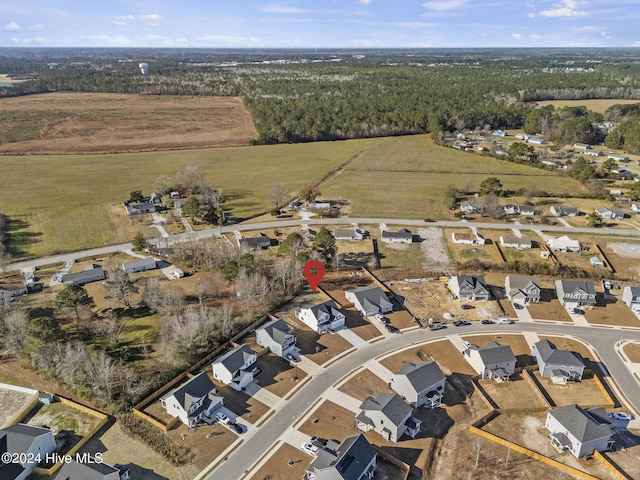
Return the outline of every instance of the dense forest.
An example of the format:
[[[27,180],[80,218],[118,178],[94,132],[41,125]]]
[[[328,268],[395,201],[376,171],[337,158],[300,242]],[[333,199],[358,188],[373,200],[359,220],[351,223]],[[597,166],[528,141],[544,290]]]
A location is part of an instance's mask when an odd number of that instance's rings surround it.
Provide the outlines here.
[[[284,143],[449,131],[465,128],[525,128],[532,133],[548,133],[552,138],[602,140],[596,130],[584,134],[588,122],[607,120],[609,112],[602,118],[583,112],[557,113],[552,107],[537,113],[534,102],[542,100],[608,98],[640,99],[640,53],[634,50],[525,50],[491,50],[342,51],[326,52],[305,51],[107,50],[84,51],[64,50],[0,50],[0,72],[29,80],[10,88],[0,89],[0,95],[19,95],[55,91],[68,91],[192,95],[230,95],[242,97],[251,113],[259,134],[258,143]],[[617,122],[631,122],[609,144],[636,149],[637,109],[617,110],[609,115]],[[139,62],[149,63],[148,75],[142,75],[138,67]],[[565,129],[566,116],[573,117]]]

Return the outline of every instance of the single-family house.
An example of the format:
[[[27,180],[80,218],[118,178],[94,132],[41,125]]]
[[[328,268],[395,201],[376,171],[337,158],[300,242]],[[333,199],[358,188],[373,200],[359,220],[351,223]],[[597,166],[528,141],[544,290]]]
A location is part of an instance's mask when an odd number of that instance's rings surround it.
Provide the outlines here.
[[[533,359],[539,366],[540,375],[543,377],[550,377],[555,384],[566,384],[567,380],[574,381],[581,381],[585,366],[578,354],[567,350],[558,350],[555,345],[548,340],[542,340],[537,342],[532,346],[531,351]]]
[[[570,451],[577,459],[593,454],[596,450],[600,452],[610,450],[614,444],[612,438],[613,432],[610,427],[607,413],[602,407],[582,408],[575,403],[550,410],[547,414],[545,426],[551,433],[549,437],[553,446],[559,451]]]
[[[528,143],[534,144],[538,144],[538,145],[546,143],[544,142],[546,141],[542,138],[538,137],[529,137],[527,140]]]
[[[620,209],[614,209],[603,206],[594,210],[601,218],[606,219],[614,219],[623,218],[627,215]]]
[[[588,144],[580,143],[575,143],[573,146],[574,149],[584,151],[588,150],[592,147]]]
[[[633,203],[630,208],[635,213],[640,213],[640,204]]]
[[[150,202],[133,202],[125,201],[124,204],[127,215],[132,215],[148,213],[153,213],[157,211],[157,204]]]
[[[538,278],[534,276],[520,275],[507,275],[505,279],[505,291],[508,298],[512,303],[526,304],[529,303],[537,303],[540,301],[541,291]]]
[[[255,330],[256,337],[256,341],[262,348],[267,348],[273,353],[283,358],[295,351],[297,338],[293,333],[292,329],[284,320],[276,318]]]
[[[457,244],[481,245],[485,245],[485,239],[482,235],[478,233],[468,232],[452,232],[452,241]]]
[[[399,371],[395,372],[391,381],[391,388],[401,396],[406,401],[414,407],[419,407],[423,405],[433,409],[439,407],[444,393],[446,378],[442,371],[436,362],[432,361],[425,361],[417,363],[406,362]]]
[[[152,256],[148,256],[141,259],[125,262],[122,263],[122,268],[126,273],[130,273],[141,272],[156,269],[156,261]]]
[[[345,291],[345,298],[350,302],[352,302],[359,312],[365,316],[373,316],[377,314],[389,313],[393,311],[393,304],[388,298],[386,293],[379,286],[364,286],[356,289]]]
[[[310,207],[322,210],[331,208],[331,203],[329,202],[316,202]]]
[[[461,300],[481,301],[491,299],[491,293],[486,284],[483,276],[477,276],[457,275],[449,277],[448,284],[450,290],[455,297]]]
[[[28,288],[24,284],[20,283],[0,283],[0,304],[12,302],[13,298],[24,295],[28,293]]]
[[[365,230],[358,228],[351,229],[338,229],[334,230],[334,236],[336,240],[344,240],[357,241],[362,240],[368,237],[369,232]]]
[[[557,217],[568,216],[578,216],[581,212],[575,207],[571,207],[554,205],[550,207],[550,212],[553,216]]]
[[[516,205],[508,204],[503,207],[506,215],[517,215],[518,213],[518,208]]]
[[[574,240],[566,235],[560,237],[550,238],[547,243],[551,251],[572,252],[580,252],[581,248],[580,244],[578,240]]]
[[[516,363],[516,359],[509,345],[502,345],[496,342],[491,342],[483,347],[471,344],[462,352],[463,356],[472,367],[483,379],[487,378],[494,379],[498,381],[508,381],[514,372]]]
[[[605,264],[603,260],[602,260],[597,256],[592,256],[590,259],[590,263],[593,268],[605,268]]]
[[[596,157],[603,156],[603,152],[600,150],[590,148],[590,149],[585,150],[584,153],[585,155],[592,156]]]
[[[622,162],[629,162],[629,157],[625,155],[621,154],[616,154],[613,152],[609,152],[608,155],[608,159],[611,159],[615,161]]]
[[[222,383],[240,391],[252,382],[257,371],[257,355],[248,345],[244,344],[232,349],[223,355],[216,358],[212,363],[213,378]]]
[[[514,235],[509,235],[505,236],[500,236],[500,242],[501,246],[505,248],[528,249],[532,249],[532,243],[530,239],[526,237],[518,237]]]
[[[216,395],[216,389],[214,384],[206,373],[202,372],[181,385],[177,387],[160,398],[161,405],[171,417],[178,418],[181,422],[189,427],[192,427],[203,421],[211,424],[215,418],[215,414],[223,405],[223,397]]]
[[[534,206],[530,205],[518,205],[517,208],[518,214],[521,216],[531,216],[535,215],[535,210]]]
[[[316,457],[306,471],[305,480],[372,480],[375,471],[377,455],[374,449],[363,434],[359,434],[345,438],[342,442],[330,440],[324,448],[320,449]]]
[[[465,201],[461,203],[460,207],[462,212],[472,214],[483,213],[485,208],[483,203],[476,203],[467,201]]]
[[[385,440],[396,442],[405,434],[414,439],[420,431],[422,421],[412,416],[412,407],[406,404],[399,395],[392,393],[383,393],[374,398],[370,396],[363,401],[360,406],[360,411],[355,418],[355,427],[366,432],[372,430],[380,434]]]
[[[0,479],[5,480],[24,480],[32,471],[33,467],[44,461],[47,454],[51,454],[56,448],[56,442],[52,430],[48,428],[33,426],[20,423],[0,430],[0,454],[3,458],[0,462]],[[12,454],[11,458],[17,461],[5,461],[5,454]],[[42,460],[37,460],[39,454]]]
[[[640,313],[640,286],[626,286],[623,291],[622,299],[624,304],[628,306],[634,313]]]
[[[496,130],[492,132],[493,137],[494,136],[498,136],[503,137],[508,136],[508,134],[506,131],[500,130]]]
[[[388,243],[404,243],[408,244],[412,243],[413,239],[413,235],[411,231],[405,228],[402,228],[396,232],[384,230],[381,234],[381,238],[383,242]]]
[[[335,331],[345,326],[345,315],[339,310],[335,300],[329,300],[310,307],[300,307],[295,309],[295,316],[309,327],[316,333],[321,334],[330,331]]]
[[[71,457],[69,461],[65,461],[55,477],[55,480],[130,480],[128,467],[117,464],[113,466],[104,463],[96,458],[92,458],[91,461],[80,463],[75,458]]]
[[[62,275],[62,281],[65,286],[72,285],[81,285],[92,282],[104,280],[105,276],[103,268],[99,265],[95,264],[91,264],[83,269],[82,271],[74,273],[70,273]]]
[[[246,251],[257,251],[266,249],[271,246],[271,240],[266,234],[262,233],[258,233],[251,237],[243,237],[238,239],[238,246],[241,250]]]
[[[565,306],[572,308],[587,306],[588,307],[592,307],[596,305],[596,294],[594,284],[588,281],[560,280],[555,281],[555,290],[558,300]]]
[[[529,135],[521,133],[517,133],[519,134],[515,134],[515,138],[522,140],[527,141],[529,137]]]

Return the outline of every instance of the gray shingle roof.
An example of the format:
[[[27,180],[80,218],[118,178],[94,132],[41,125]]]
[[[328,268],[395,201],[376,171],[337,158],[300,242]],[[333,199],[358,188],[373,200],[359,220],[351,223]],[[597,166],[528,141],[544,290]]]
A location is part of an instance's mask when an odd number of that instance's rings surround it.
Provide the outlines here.
[[[406,228],[402,228],[396,232],[392,231],[382,231],[382,238],[389,238],[408,239],[412,239],[412,232]]]
[[[336,442],[329,442],[326,448],[320,450],[317,456],[308,469],[316,474],[316,480],[359,480],[369,464],[376,455],[375,451],[371,445],[362,434],[357,435],[345,438],[342,442],[336,445]],[[335,448],[333,451],[331,447]]]
[[[408,416],[412,413],[412,408],[404,402],[400,396],[394,393],[381,393],[376,398],[369,396],[363,401],[360,407],[363,412],[376,410],[382,412],[394,425],[399,426],[403,424]]]
[[[358,301],[364,308],[373,307],[379,307],[391,303],[385,293],[380,287],[374,286],[366,286],[351,290],[346,293],[350,293],[354,294]]]
[[[64,463],[54,480],[102,480],[107,475],[116,472],[119,474],[119,470],[107,464],[97,462],[89,464],[78,463],[74,459],[69,463]]]
[[[397,374],[406,376],[408,380],[414,388],[416,392],[420,392],[446,378],[437,363],[432,361],[424,361],[416,364],[409,362],[405,363],[397,373]]]
[[[183,408],[188,411],[194,400],[197,400],[203,397],[213,390],[215,390],[215,386],[205,372],[202,372],[174,390],[165,395],[163,398],[167,398],[173,395]]]
[[[612,435],[612,431],[609,426],[606,413],[602,407],[583,409],[576,404],[573,404],[553,409],[548,413],[551,415],[579,441],[583,443]]]
[[[282,319],[275,319],[263,325],[259,330],[265,330],[268,335],[277,343],[281,345],[286,342],[288,338],[292,333],[291,327]]]
[[[545,364],[554,364],[571,366],[584,367],[584,363],[579,359],[575,353],[567,350],[559,350],[548,340],[542,340],[534,344],[540,357]]]
[[[335,316],[343,314],[338,308],[336,302],[333,300],[329,300],[322,303],[315,305],[310,308],[316,319],[319,319],[322,313],[327,313],[330,317],[331,322]]]
[[[246,363],[250,356],[255,355],[255,354],[248,345],[244,344],[234,348],[228,352],[214,360],[213,364],[222,364],[230,372],[236,372]]]
[[[503,363],[516,360],[516,359],[509,345],[502,345],[496,342],[491,342],[482,348],[474,345],[468,348],[472,350],[474,349],[478,351],[482,360],[485,365],[490,365],[499,363]]]
[[[43,435],[50,433],[51,429],[22,424],[17,424],[0,430],[0,438],[6,439],[6,443],[7,451],[13,453],[26,453],[33,443],[35,439]]]
[[[564,294],[577,292],[579,291],[583,291],[590,295],[592,294],[595,295],[596,293],[595,288],[593,282],[588,281],[562,280],[556,280],[556,287],[561,286],[562,291]]]

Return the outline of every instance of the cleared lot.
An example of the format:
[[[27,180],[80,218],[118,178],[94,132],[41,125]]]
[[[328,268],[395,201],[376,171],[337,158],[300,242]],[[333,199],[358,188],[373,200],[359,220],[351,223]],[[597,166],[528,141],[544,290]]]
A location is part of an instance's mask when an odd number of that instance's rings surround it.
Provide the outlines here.
[[[499,383],[489,379],[479,380],[480,384],[493,401],[497,404],[499,408],[504,410],[528,408],[536,409],[537,408],[544,408],[544,405],[536,394],[529,383],[523,379],[521,375],[518,374],[513,376],[509,382]]]
[[[369,396],[376,396],[382,393],[394,393],[394,392],[383,379],[382,379],[369,370],[365,369],[352,377],[349,381],[342,385],[339,390],[357,399],[362,400]]]
[[[397,371],[407,362],[411,362],[415,363],[425,360],[436,360],[446,374],[453,372],[468,375],[475,375],[475,372],[462,356],[460,351],[448,340],[443,340],[414,347],[395,354],[380,360],[380,363],[393,372]],[[430,333],[425,330],[425,337]]]
[[[267,462],[250,478],[253,480],[262,480],[266,479],[275,480],[286,480],[303,478],[307,468],[313,460],[311,456],[305,453],[299,448],[297,448],[287,443],[283,443],[269,458]]]

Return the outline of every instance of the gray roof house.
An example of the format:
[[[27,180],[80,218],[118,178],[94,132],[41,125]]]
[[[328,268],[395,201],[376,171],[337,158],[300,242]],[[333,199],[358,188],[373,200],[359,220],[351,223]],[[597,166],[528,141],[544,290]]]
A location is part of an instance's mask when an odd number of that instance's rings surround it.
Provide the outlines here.
[[[623,291],[622,299],[624,304],[628,306],[635,313],[640,312],[640,287],[636,286],[626,286]]]
[[[606,219],[612,219],[625,218],[625,216],[628,216],[623,210],[615,208],[610,208],[604,206],[597,208],[596,207],[595,211],[601,218]]]
[[[605,268],[605,264],[603,260],[602,260],[597,256],[592,256],[590,259],[590,264],[595,268]]]
[[[612,432],[606,411],[601,407],[583,409],[576,404],[572,404],[550,410],[547,414],[545,427],[551,432],[549,436],[554,447],[559,451],[569,451],[577,458],[582,458],[596,451],[604,451],[609,450],[613,447]]]
[[[380,287],[374,286],[367,286],[351,290],[345,291],[345,297],[348,301],[353,303],[357,310],[366,316],[372,316],[381,313],[388,313],[393,311],[393,303],[388,298],[385,292]]]
[[[103,268],[99,265],[95,264],[91,264],[83,269],[82,271],[74,273],[70,273],[62,275],[62,281],[65,286],[72,285],[81,285],[92,282],[104,280],[105,276]]]
[[[271,240],[266,234],[262,233],[258,233],[251,237],[247,238],[245,237],[238,239],[238,246],[241,250],[250,251],[256,251],[266,249],[271,246]]]
[[[488,378],[498,381],[508,381],[514,372],[516,363],[516,359],[509,345],[502,345],[496,342],[491,342],[483,347],[471,344],[462,353],[466,360],[483,379]]]
[[[41,461],[44,461],[44,456],[53,452],[56,448],[56,442],[52,430],[48,428],[39,427],[22,424],[17,424],[0,430],[0,453],[3,457],[7,453],[19,455],[16,462],[10,462],[0,461],[0,478],[3,480],[24,480],[38,463],[36,455],[39,454],[43,457]]]
[[[491,298],[491,293],[485,283],[484,276],[473,276],[460,275],[449,277],[448,286],[454,296],[461,300],[469,300],[476,301],[487,300]]]
[[[334,232],[334,236],[336,240],[349,240],[353,241],[362,240],[368,236],[368,232],[359,228],[354,228],[352,229],[336,229]]]
[[[512,303],[518,303],[522,304],[539,302],[541,293],[541,289],[539,286],[539,281],[537,277],[524,275],[507,275],[505,279],[505,291],[508,298]]]
[[[382,393],[375,398],[370,396],[365,399],[360,406],[360,412],[356,415],[355,420],[356,428],[366,432],[372,430],[380,434],[385,440],[397,442],[405,433],[413,439],[420,431],[422,421],[412,416],[412,407],[406,404],[399,395],[392,393]]]
[[[566,384],[567,380],[577,381],[581,381],[585,365],[576,353],[566,350],[558,350],[553,343],[548,340],[542,340],[534,344],[531,350],[532,356],[538,364],[540,373],[542,377],[550,377],[554,384]]]
[[[405,228],[402,228],[396,232],[384,230],[381,234],[381,240],[386,243],[412,243],[413,239],[413,235],[411,231]]]
[[[480,203],[476,203],[467,201],[463,201],[460,206],[461,210],[465,213],[480,213],[484,212],[485,207],[484,204]]]
[[[580,212],[578,208],[575,207],[571,207],[554,205],[550,207],[550,213],[556,217],[567,216],[578,216]]]
[[[592,307],[596,305],[596,294],[594,284],[588,281],[558,280],[555,283],[556,296],[563,306],[572,307],[581,307],[585,306]]]
[[[243,390],[252,382],[257,370],[257,355],[248,345],[244,344],[232,349],[223,355],[216,358],[212,363],[213,378],[227,385],[237,390]]]
[[[505,236],[500,236],[499,240],[502,247],[505,248],[528,249],[532,248],[532,243],[530,239],[526,237],[518,237],[514,235],[509,235]]]
[[[141,259],[134,260],[122,263],[123,270],[127,273],[132,273],[146,271],[156,269],[156,261],[152,256],[148,256]]]
[[[294,311],[296,317],[312,329],[316,334],[321,334],[330,331],[335,331],[345,326],[346,316],[339,310],[335,300],[328,300],[319,304],[308,307],[296,307]]]
[[[190,427],[192,427],[203,421],[210,423],[213,421],[215,412],[219,410],[223,405],[223,398],[216,395],[216,389],[214,384],[204,371],[166,394],[160,398],[162,407],[166,410],[168,415],[179,418],[181,422]]]
[[[433,409],[440,405],[444,393],[446,378],[442,371],[436,362],[430,361],[425,361],[417,363],[406,362],[398,372],[394,373],[390,386],[406,401],[414,407],[418,407],[424,405]]]
[[[72,457],[71,461],[63,463],[54,480],[129,480],[130,477],[128,468],[120,465],[111,466],[96,459],[89,463],[79,463]]]
[[[291,328],[284,320],[276,318],[255,330],[257,344],[264,348],[268,348],[272,353],[281,357],[285,358],[296,349],[295,345],[297,340]]]
[[[324,448],[320,449],[315,459],[308,468],[305,475],[305,480],[369,480],[373,478],[377,459],[376,451],[362,434],[346,437],[341,443],[331,439]]]

